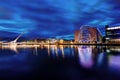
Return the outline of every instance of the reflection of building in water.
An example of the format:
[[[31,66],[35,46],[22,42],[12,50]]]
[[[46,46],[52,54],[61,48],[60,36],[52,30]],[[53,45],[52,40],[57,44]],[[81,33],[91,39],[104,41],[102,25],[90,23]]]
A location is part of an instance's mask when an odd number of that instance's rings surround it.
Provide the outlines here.
[[[104,53],[100,53],[99,55],[98,53],[97,61],[98,65],[101,65],[103,61],[104,55]]]
[[[78,52],[80,63],[83,67],[88,68],[92,67],[93,63],[92,54],[92,48],[90,47],[85,47],[79,46],[78,48]]]
[[[48,56],[50,56],[50,45],[47,45],[48,52]]]
[[[46,47],[48,51],[48,56],[50,56],[56,58],[56,57],[59,58],[64,58],[72,56],[74,56],[74,50],[73,46],[70,46],[70,47],[67,45],[58,45],[60,46],[54,45],[50,45]]]
[[[58,57],[58,49],[56,45],[48,45],[47,49],[48,47],[48,56],[50,56],[50,55]]]
[[[98,54],[97,57],[97,58],[96,62],[97,60],[96,64],[97,62],[96,66],[100,69],[101,72],[109,70],[108,69],[108,65],[109,67],[108,63],[109,59],[108,61],[108,54],[106,52],[102,52]]]
[[[120,61],[119,63],[120,59],[120,56],[111,56],[113,55],[109,56],[109,67],[113,69],[115,69],[119,71],[120,71]]]
[[[73,45],[69,46],[71,47],[71,51],[73,57],[74,55],[74,46]]]
[[[53,45],[51,45],[51,53],[54,54],[55,52],[55,46]]]
[[[34,52],[33,53],[34,55],[38,56],[38,47],[36,45],[34,48]]]
[[[110,43],[120,43],[120,26],[116,26],[112,27],[114,26],[110,27],[107,25],[105,31],[106,29],[106,41]]]
[[[119,53],[120,51],[120,46],[107,46],[107,52],[112,52],[110,51],[117,52]]]
[[[57,58],[60,57],[61,54],[62,54],[63,59],[64,57],[64,49],[63,45],[60,45],[59,47],[55,45],[51,45],[50,48],[52,55],[55,55]],[[49,55],[50,55],[50,54],[49,53]],[[61,53],[60,53],[60,52],[61,52]]]
[[[60,45],[60,48],[62,52],[62,56],[64,59],[64,49],[63,45]]]
[[[76,30],[75,33],[75,40],[76,42],[85,43],[89,43],[98,42],[102,42],[102,36],[100,32],[97,28],[88,26],[82,26],[81,28],[80,26],[80,31]]]

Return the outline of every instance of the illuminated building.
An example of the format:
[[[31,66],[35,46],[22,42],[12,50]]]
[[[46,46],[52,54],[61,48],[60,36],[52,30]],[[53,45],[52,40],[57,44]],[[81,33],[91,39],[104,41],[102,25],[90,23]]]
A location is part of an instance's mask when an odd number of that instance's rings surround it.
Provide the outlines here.
[[[60,38],[59,43],[64,43],[64,41],[65,40],[61,39]]]
[[[101,43],[102,41],[102,36],[100,32],[97,28],[88,26],[83,26],[79,28],[81,29],[80,30],[76,30],[75,33],[75,41],[81,43]]]
[[[105,25],[106,35],[106,42],[109,43],[120,43],[120,26],[113,26],[109,27],[108,24],[106,27]]]
[[[47,41],[47,43],[56,43],[57,41],[58,40],[54,39],[49,38]]]
[[[75,33],[75,37],[74,35],[75,41],[76,42],[80,41],[79,40],[78,35],[79,37],[80,30],[76,30]]]

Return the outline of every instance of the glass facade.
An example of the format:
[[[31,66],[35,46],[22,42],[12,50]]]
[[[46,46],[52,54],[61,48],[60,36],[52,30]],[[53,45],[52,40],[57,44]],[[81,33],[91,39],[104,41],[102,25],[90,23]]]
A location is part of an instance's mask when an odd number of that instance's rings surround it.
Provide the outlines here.
[[[90,32],[87,26],[82,26],[80,29],[81,38],[79,38],[79,42],[89,42],[90,40],[90,36],[91,38]]]
[[[97,43],[102,42],[102,36],[96,27],[86,26],[81,26],[80,28],[80,32],[78,36],[79,41],[77,42],[84,43]]]
[[[120,43],[120,27],[106,27],[106,38],[107,42],[114,43]]]

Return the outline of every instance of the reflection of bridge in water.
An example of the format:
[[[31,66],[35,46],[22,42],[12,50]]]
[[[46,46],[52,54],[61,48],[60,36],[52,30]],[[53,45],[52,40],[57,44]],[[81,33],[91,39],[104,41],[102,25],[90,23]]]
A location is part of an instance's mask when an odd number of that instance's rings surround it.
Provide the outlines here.
[[[11,50],[15,52],[15,53],[19,53],[18,49],[26,49],[33,48],[35,50],[34,53],[36,55],[38,54],[37,50],[39,46],[40,47],[39,45],[19,45],[13,44],[11,45],[7,45],[1,46],[0,50],[1,48],[2,50],[6,49]]]

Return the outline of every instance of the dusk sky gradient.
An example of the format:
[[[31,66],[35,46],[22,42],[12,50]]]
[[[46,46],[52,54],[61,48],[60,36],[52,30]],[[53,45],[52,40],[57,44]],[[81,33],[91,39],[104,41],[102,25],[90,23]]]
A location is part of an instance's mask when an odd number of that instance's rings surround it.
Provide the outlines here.
[[[43,37],[44,38],[57,36],[55,37],[59,38],[64,37],[69,39],[74,38],[74,31],[81,28],[80,27],[80,26],[85,25],[90,25],[96,27],[98,27],[103,35],[104,35],[105,31],[104,30],[104,26],[108,24],[109,25],[119,25],[120,19],[119,20],[120,14],[120,8],[119,3],[120,5],[120,0],[0,0],[0,35],[1,39],[3,37],[13,38],[19,35],[20,33],[24,32],[26,33],[22,36],[28,38],[39,38]]]

